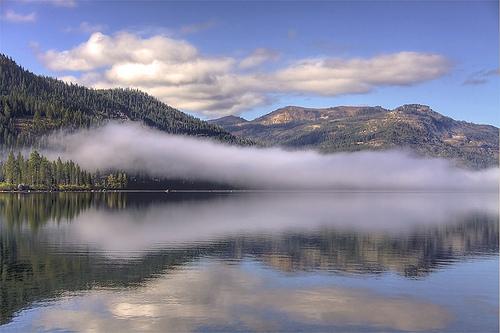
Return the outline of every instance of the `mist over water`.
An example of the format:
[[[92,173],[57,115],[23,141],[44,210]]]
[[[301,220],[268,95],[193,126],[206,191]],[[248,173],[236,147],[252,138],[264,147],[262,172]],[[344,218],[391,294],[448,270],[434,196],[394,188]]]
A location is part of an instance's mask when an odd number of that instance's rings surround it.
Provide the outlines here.
[[[454,167],[449,161],[438,159],[430,159],[418,158],[406,152],[396,151],[340,153],[325,155],[312,151],[287,151],[277,148],[263,148],[230,146],[205,139],[176,135],[172,135],[131,122],[111,122],[104,126],[68,134],[56,134],[49,139],[49,148],[44,152],[48,157],[74,160],[84,168],[91,170],[117,169],[132,173],[144,173],[155,177],[185,179],[214,182],[253,188],[282,189],[333,189],[378,190],[449,190],[498,191],[499,172],[498,168],[479,171],[466,170]]]
[[[451,229],[476,216],[488,216],[493,220],[498,218],[498,195],[486,193],[481,194],[403,193],[260,193],[246,193],[241,195],[233,194],[207,197],[199,200],[173,202],[165,199],[141,209],[148,213],[139,216],[142,223],[137,223],[139,209],[130,208],[117,211],[102,209],[90,209],[75,217],[64,234],[70,246],[77,247],[84,243],[84,248],[91,244],[109,256],[126,257],[141,256],[162,244],[169,248],[180,248],[244,235],[282,237],[287,234],[320,235],[330,230],[346,234],[355,233],[368,237],[383,236],[391,238],[406,237],[415,234],[425,234],[429,229],[438,232],[444,225]],[[61,243],[60,239],[51,239],[51,243]]]
[[[380,331],[498,332],[498,255],[498,193],[335,193],[302,192],[284,193],[154,193],[116,192],[56,193],[1,193],[0,198],[0,246],[6,267],[0,288],[3,297],[0,309],[0,331],[13,332],[50,331],[183,331],[245,331]]]

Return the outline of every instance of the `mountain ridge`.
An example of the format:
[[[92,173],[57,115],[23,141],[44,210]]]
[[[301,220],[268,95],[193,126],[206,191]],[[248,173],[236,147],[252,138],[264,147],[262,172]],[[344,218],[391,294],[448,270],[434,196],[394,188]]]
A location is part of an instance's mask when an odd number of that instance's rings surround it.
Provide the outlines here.
[[[225,117],[208,121],[222,127],[234,135],[243,136],[267,146],[280,146],[290,149],[314,149],[324,153],[369,150],[381,150],[397,148],[409,149],[421,156],[452,159],[457,165],[479,169],[498,166],[499,129],[492,125],[477,124],[453,119],[435,111],[427,105],[419,104],[406,104],[390,110],[379,106],[340,106],[325,108],[309,108],[297,106],[286,106],[254,119],[238,122],[236,117],[229,119]]]

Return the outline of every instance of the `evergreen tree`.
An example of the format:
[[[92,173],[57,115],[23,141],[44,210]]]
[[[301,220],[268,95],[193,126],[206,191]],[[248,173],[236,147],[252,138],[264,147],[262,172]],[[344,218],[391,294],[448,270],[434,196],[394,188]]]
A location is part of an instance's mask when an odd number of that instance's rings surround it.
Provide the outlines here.
[[[18,167],[17,162],[12,151],[11,150],[4,165],[4,172],[5,182],[13,184],[16,180],[18,171]]]
[[[28,160],[19,152],[16,157],[13,152],[9,152],[8,156],[5,162],[0,162],[0,181],[14,189],[21,184],[27,185],[33,189],[43,189],[47,190],[58,189],[86,189],[97,188],[122,189],[127,187],[127,175],[122,172],[111,173],[103,175],[99,170],[93,173],[83,170],[79,165],[72,161],[62,161],[60,157],[54,161],[50,161],[35,150],[30,153]],[[5,188],[3,184],[1,188]]]
[[[29,159],[28,171],[30,175],[29,184],[32,185],[37,185],[39,184],[40,160],[41,159],[39,153],[35,150],[31,152]]]
[[[20,151],[17,156],[16,162],[18,170],[18,177],[17,177],[15,182],[19,184],[25,183],[24,182],[24,180],[26,176],[25,174],[27,173],[26,164],[23,156]]]

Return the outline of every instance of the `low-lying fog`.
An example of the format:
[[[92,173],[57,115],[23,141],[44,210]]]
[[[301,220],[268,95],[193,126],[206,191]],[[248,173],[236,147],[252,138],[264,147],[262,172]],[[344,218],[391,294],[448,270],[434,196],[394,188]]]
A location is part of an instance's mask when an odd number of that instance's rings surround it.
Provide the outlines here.
[[[488,190],[498,190],[498,168],[480,171],[471,171],[453,167],[449,161],[438,159],[422,159],[400,151],[341,153],[326,155],[311,151],[299,151],[291,152],[276,148],[236,147],[218,143],[211,140],[185,136],[171,135],[130,122],[122,123],[112,122],[102,127],[66,134],[55,135],[49,140],[51,148],[43,153],[53,158],[72,159],[86,169],[117,169],[134,173],[143,172],[155,177],[182,178],[251,187],[299,189],[373,189],[396,190]]]

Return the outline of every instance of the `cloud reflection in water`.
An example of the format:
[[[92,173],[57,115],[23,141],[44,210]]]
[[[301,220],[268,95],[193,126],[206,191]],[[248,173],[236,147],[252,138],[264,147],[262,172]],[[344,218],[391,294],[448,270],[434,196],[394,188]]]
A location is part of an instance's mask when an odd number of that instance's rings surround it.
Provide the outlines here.
[[[258,331],[280,331],[288,329],[286,325],[293,324],[297,328],[323,329],[348,326],[369,328],[375,330],[390,329],[408,331],[426,331],[445,327],[451,319],[450,313],[443,307],[408,297],[400,298],[378,295],[366,290],[345,288],[332,285],[312,287],[289,288],[285,287],[271,288],[272,282],[267,278],[236,266],[219,263],[212,263],[194,268],[178,270],[150,281],[144,287],[124,292],[91,292],[72,301],[63,301],[55,306],[43,309],[38,324],[45,329],[58,329],[76,331],[122,332],[135,331],[158,331],[185,332],[219,327]],[[79,310],[72,310],[72,303],[76,302]]]

